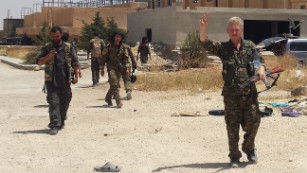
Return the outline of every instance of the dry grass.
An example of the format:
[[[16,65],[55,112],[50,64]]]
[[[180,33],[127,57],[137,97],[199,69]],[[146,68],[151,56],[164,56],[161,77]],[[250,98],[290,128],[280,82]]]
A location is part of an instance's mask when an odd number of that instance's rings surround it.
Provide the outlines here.
[[[281,66],[284,70],[284,72],[282,72],[280,77],[277,83],[277,87],[276,88],[280,90],[288,90],[301,86],[306,86],[307,84],[307,69],[300,69],[302,75],[298,75],[297,69],[299,62],[292,56],[288,54],[286,54],[286,55],[278,57],[264,57],[265,61],[266,64],[268,68],[272,68],[276,66]]]
[[[284,70],[290,69],[294,69],[296,68],[298,63],[299,63],[292,55],[288,54],[287,54],[283,56],[277,56],[279,57],[273,56],[263,56],[265,63],[268,68],[272,68],[277,66],[281,66]]]
[[[27,61],[32,58],[33,59],[36,55],[38,51],[38,48],[35,46],[28,46],[10,45],[2,45],[4,46],[0,46],[0,55],[5,56],[7,56],[20,59]],[[32,59],[31,63],[35,62],[33,60]]]
[[[208,67],[208,63],[211,62],[207,57],[207,55],[205,54],[203,54],[199,53],[201,54],[195,57],[187,55],[189,54],[184,54],[178,59],[177,63],[179,67],[179,69],[183,69],[196,68],[203,68]]]
[[[7,56],[23,59],[27,59],[29,55],[35,53],[37,51],[37,47],[33,46],[8,46],[7,51],[6,49],[7,53]]]
[[[221,66],[215,66],[207,68],[189,69],[176,72],[169,72],[147,73],[138,76],[138,81],[133,85],[140,90],[147,91],[156,91],[179,90],[187,90],[192,91],[207,90],[211,90],[220,89],[223,84],[221,73]],[[270,56],[264,57],[266,64],[266,66],[270,69],[276,66],[281,66],[285,70],[281,74],[276,86],[271,90],[289,90],[301,86],[307,86],[307,69],[301,69],[301,73],[305,75],[298,77],[296,68],[298,63],[291,55],[286,55],[281,57]],[[258,81],[257,86],[260,90],[264,89],[264,84]]]
[[[196,91],[203,90],[216,89],[221,87],[223,83],[221,75],[221,67],[213,67],[211,68],[206,68],[194,69],[184,70],[176,72],[170,72],[148,73],[143,75],[139,75],[136,84],[135,82],[135,86],[138,90],[149,91],[156,91],[179,90],[185,90]]]

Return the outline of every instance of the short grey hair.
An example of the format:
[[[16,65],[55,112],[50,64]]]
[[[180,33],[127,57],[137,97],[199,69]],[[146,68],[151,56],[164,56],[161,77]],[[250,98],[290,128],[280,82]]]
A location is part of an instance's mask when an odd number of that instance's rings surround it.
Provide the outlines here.
[[[234,24],[238,24],[241,28],[242,30],[244,28],[244,24],[242,19],[239,17],[233,16],[235,17],[231,17],[228,21],[228,26],[233,23]]]

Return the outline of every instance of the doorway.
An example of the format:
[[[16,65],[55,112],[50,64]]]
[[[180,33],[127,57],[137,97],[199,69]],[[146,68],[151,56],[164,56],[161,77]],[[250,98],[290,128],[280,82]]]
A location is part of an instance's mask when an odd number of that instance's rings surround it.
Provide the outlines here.
[[[152,40],[152,29],[145,29],[145,34],[148,39],[149,42],[153,41]]]

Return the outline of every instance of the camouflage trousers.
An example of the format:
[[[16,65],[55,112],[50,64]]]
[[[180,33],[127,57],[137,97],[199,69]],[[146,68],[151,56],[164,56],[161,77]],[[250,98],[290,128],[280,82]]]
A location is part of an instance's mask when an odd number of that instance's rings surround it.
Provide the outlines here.
[[[239,140],[239,137],[240,125],[245,133],[244,136],[244,140],[242,144],[242,151],[247,153],[255,149],[255,139],[260,123],[261,119],[258,102],[256,94],[254,95],[250,95],[246,96],[230,94],[224,94],[225,114],[225,118],[227,129],[228,140],[229,150],[229,154],[228,156],[232,159],[238,159],[242,157],[242,153],[240,152],[238,144]]]
[[[131,83],[130,81],[129,72],[127,73],[128,72],[124,69],[118,70],[112,69],[108,69],[108,81],[110,85],[110,87],[105,98],[106,100],[110,100],[113,98],[115,99],[117,104],[121,103],[121,99],[119,91],[120,85],[120,81],[122,77],[124,84],[124,85],[126,92],[130,91],[131,93],[131,89],[130,85]]]
[[[146,64],[148,61],[148,54],[147,56],[145,55],[141,55],[140,58],[142,64]]]
[[[97,84],[99,81],[100,75],[99,77],[100,73],[99,75],[100,68],[99,68],[100,66],[99,61],[95,58],[92,57],[91,63],[92,79],[93,85]]]
[[[51,83],[53,82],[45,82],[46,87],[47,91],[47,101],[49,104],[49,116],[50,122],[48,126],[49,128],[56,127],[60,127],[64,125],[64,122],[67,118],[67,112],[72,96],[72,94],[71,89],[69,84],[67,84],[67,86],[60,87],[56,87]]]

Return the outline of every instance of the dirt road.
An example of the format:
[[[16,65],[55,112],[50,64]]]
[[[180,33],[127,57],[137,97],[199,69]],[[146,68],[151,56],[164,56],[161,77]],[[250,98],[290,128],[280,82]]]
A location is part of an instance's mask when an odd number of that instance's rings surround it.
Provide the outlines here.
[[[69,109],[66,127],[55,136],[49,136],[47,125],[49,120],[48,115],[48,106],[46,102],[46,95],[41,90],[43,79],[43,72],[25,71],[14,69],[0,62],[0,103],[0,173],[84,173],[93,172],[93,167],[102,165],[108,161],[118,165],[122,168],[121,173],[148,173],[152,172],[169,173],[210,173],[214,172],[237,173],[307,173],[307,144],[306,140],[307,128],[307,116],[301,116],[297,118],[282,117],[279,111],[275,109],[274,116],[263,118],[256,141],[259,160],[258,164],[254,165],[248,164],[247,159],[244,154],[240,168],[234,169],[229,169],[229,164],[226,129],[223,117],[211,116],[206,113],[211,109],[218,108],[223,109],[223,102],[219,92],[212,92],[206,91],[194,94],[187,92],[146,92],[134,91],[132,101],[123,100],[123,109],[106,108],[103,99],[109,86],[104,82],[96,88],[87,87],[91,84],[89,69],[84,70],[84,77],[79,84],[73,87],[73,98]],[[199,110],[201,117],[172,117],[172,113],[194,113]],[[266,92],[262,96],[267,96],[274,93]]]

